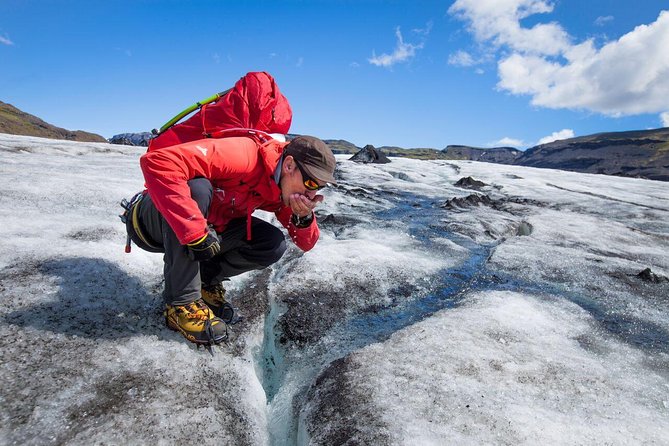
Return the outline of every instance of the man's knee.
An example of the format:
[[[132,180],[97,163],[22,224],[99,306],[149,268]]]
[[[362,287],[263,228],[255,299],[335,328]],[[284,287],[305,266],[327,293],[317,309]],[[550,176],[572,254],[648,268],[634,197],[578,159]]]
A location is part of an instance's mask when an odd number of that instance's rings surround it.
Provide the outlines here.
[[[282,238],[276,240],[276,244],[274,246],[271,250],[267,252],[267,255],[265,259],[267,263],[262,266],[269,266],[275,263],[281,259],[286,250],[286,242],[283,234],[279,233]]]
[[[258,262],[261,266],[266,267],[276,262],[282,257],[285,252],[287,247],[284,235],[282,231],[276,227],[266,222],[257,222],[254,233],[254,237],[258,237],[254,248],[258,255]]]

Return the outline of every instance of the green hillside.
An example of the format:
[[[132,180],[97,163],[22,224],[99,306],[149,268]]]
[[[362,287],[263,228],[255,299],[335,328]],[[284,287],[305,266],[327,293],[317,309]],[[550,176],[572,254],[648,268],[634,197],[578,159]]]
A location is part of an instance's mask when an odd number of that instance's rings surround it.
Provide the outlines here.
[[[0,101],[0,133],[19,135],[43,137],[53,139],[60,139],[76,141],[97,142],[108,142],[105,138],[99,135],[79,130],[73,131],[54,126],[30,114],[26,113],[11,105]]]

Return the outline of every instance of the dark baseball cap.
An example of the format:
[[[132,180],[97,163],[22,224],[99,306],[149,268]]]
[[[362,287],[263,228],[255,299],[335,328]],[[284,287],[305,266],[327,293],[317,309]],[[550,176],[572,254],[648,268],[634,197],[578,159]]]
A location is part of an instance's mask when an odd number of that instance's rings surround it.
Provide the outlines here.
[[[293,157],[311,178],[327,183],[336,184],[334,173],[336,162],[335,158],[330,148],[321,140],[312,136],[298,136],[291,141],[284,149],[284,154],[293,156]]]

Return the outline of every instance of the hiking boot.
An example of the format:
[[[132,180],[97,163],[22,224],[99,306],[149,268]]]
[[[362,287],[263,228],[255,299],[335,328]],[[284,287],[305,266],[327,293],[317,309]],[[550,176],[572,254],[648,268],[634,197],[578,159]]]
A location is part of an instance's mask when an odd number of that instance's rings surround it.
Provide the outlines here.
[[[214,315],[211,309],[204,303],[201,298],[196,301],[185,305],[166,305],[165,317],[167,326],[171,329],[181,332],[190,342],[208,345],[217,344],[227,339],[227,327],[225,322]]]
[[[229,325],[233,320],[235,315],[235,311],[231,304],[225,299],[226,290],[221,283],[208,286],[203,286],[201,290],[202,299],[211,309],[215,315]]]

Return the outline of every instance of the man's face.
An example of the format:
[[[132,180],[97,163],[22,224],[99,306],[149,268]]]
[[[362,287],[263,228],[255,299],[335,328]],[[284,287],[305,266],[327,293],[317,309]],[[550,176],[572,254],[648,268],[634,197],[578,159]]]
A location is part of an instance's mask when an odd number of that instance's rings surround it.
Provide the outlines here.
[[[283,161],[281,178],[280,182],[281,194],[283,203],[288,206],[289,202],[290,196],[294,194],[304,195],[312,201],[317,194],[317,190],[309,190],[304,183],[305,179],[301,171],[293,157],[289,155]],[[317,182],[318,185],[323,186],[326,185],[317,179],[312,179]]]

